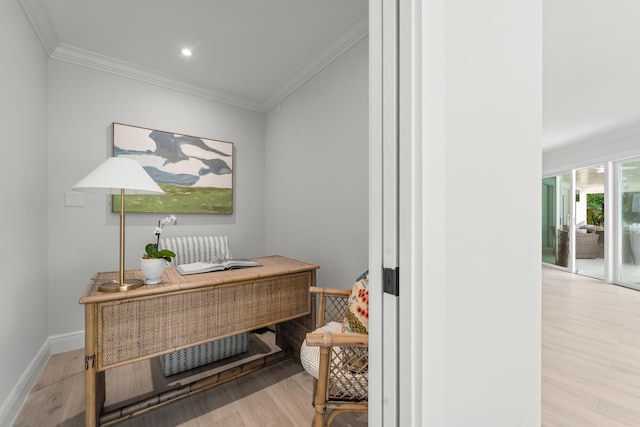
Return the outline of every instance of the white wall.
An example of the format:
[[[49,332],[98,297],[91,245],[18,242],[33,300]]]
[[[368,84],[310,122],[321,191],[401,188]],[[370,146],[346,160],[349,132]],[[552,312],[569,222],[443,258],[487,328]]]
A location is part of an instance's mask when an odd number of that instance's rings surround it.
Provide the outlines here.
[[[13,402],[21,399],[21,394],[28,393],[31,385],[25,373],[29,370],[34,371],[34,380],[41,366],[30,366],[36,355],[43,352],[43,346],[49,334],[48,321],[48,280],[47,273],[48,251],[47,221],[47,119],[46,115],[47,79],[46,56],[23,13],[17,1],[2,1],[0,5],[0,39],[5,40],[3,65],[0,69],[0,126],[2,133],[3,160],[0,175],[3,186],[2,206],[0,217],[2,228],[0,251],[0,265],[3,271],[2,292],[0,299],[0,425],[13,419],[16,408],[11,406]]]
[[[541,335],[540,248],[542,101],[542,1],[465,0],[454,2],[430,0],[423,3],[424,59],[423,81],[424,127],[426,134],[423,163],[425,178],[423,192],[425,243],[423,309],[423,392],[421,406],[424,421],[415,425],[512,427],[517,426],[540,426],[540,343]]]
[[[367,269],[368,247],[368,40],[364,39],[332,63],[267,114],[265,159],[266,163],[266,247],[268,252],[297,258],[320,265],[317,280],[319,286],[345,288],[352,286],[354,279]]]
[[[580,190],[580,200],[575,203],[575,224],[582,222],[587,220],[587,192],[578,188],[576,189]]]
[[[78,301],[92,275],[98,271],[114,271],[118,269],[118,215],[111,213],[106,195],[83,194],[85,207],[64,207],[65,192],[112,154],[111,123],[116,122],[166,131],[233,142],[235,150],[234,193],[234,213],[230,215],[178,215],[178,224],[165,227],[164,236],[211,233],[229,235],[232,254],[236,257],[259,256],[265,254],[264,215],[264,115],[138,81],[51,59],[49,63],[49,158],[48,191],[51,265],[50,270],[50,334],[55,335],[84,330],[83,308]],[[167,214],[127,214],[126,219],[126,268],[137,269],[144,245],[154,240],[155,225]]]

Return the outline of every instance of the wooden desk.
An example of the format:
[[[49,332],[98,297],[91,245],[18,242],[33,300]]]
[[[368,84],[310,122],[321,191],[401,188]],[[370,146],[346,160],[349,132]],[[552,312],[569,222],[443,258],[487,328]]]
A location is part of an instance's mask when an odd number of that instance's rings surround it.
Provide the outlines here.
[[[182,276],[173,268],[168,268],[162,278],[162,283],[120,293],[102,293],[97,290],[100,283],[117,278],[118,272],[96,273],[79,302],[85,305],[85,426],[109,425],[148,411],[152,407],[163,405],[219,384],[218,380],[201,380],[184,388],[184,393],[165,393],[105,416],[101,414],[105,399],[105,370],[217,339],[304,317],[304,325],[313,325],[309,286],[315,286],[316,270],[319,266],[279,256],[256,258],[263,266],[218,272]],[[278,328],[279,345],[301,342],[301,338],[281,336],[286,328]],[[142,278],[140,271],[129,271],[126,278]]]

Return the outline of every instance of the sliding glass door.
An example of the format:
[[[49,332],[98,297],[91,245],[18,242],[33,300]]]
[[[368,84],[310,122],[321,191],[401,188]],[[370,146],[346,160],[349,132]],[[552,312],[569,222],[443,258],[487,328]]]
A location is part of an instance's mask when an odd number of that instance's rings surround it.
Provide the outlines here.
[[[570,242],[569,237],[569,221],[571,217],[570,209],[571,209],[570,197],[571,191],[571,174],[550,177],[542,180],[542,261],[546,263],[552,264],[563,267],[569,267]]]
[[[605,279],[605,191],[606,168],[604,164],[579,169],[575,171],[575,255],[575,273],[603,280]]]
[[[557,247],[556,230],[556,177],[542,179],[542,262],[555,264]]]
[[[620,253],[618,265],[620,284],[640,290],[640,160],[636,159],[630,161],[620,162],[618,170],[619,199],[620,223],[619,221]]]
[[[543,178],[542,185],[542,262],[564,268],[572,272],[635,289],[640,291],[640,157],[572,170],[566,174]]]

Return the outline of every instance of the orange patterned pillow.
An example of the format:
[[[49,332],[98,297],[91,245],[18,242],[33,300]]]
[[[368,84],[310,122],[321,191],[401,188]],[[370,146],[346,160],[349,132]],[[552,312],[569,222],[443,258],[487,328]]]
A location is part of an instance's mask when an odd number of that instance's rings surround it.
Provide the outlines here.
[[[343,322],[343,329],[345,333],[357,333],[368,334],[368,322],[369,314],[368,299],[369,295],[368,290],[368,271],[367,271],[357,279],[352,288],[348,303],[348,307],[346,316]]]

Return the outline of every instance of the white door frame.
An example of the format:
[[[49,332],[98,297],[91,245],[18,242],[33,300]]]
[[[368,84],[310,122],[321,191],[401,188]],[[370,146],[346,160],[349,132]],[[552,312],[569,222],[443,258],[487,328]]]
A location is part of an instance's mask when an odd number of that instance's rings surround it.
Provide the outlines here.
[[[369,342],[370,356],[369,401],[368,424],[372,427],[380,427],[388,424],[383,424],[383,412],[387,412],[385,406],[383,378],[386,371],[394,371],[395,367],[384,370],[383,339],[383,316],[384,318],[382,283],[383,237],[383,180],[382,176],[383,152],[383,45],[382,36],[383,0],[369,0],[369,267],[370,287],[369,291],[370,305]]]
[[[499,22],[527,24],[526,31],[508,25],[504,28],[515,36],[503,44],[470,43],[488,62],[487,70],[493,70],[510,59],[508,53],[522,51],[529,67],[515,66],[514,87],[526,95],[523,110],[511,115],[521,118],[530,161],[518,159],[526,168],[527,177],[516,180],[534,194],[540,183],[532,176],[540,167],[535,147],[542,135],[538,128],[541,94],[536,85],[541,79],[537,44],[541,39],[541,1],[517,4],[490,0],[489,5],[467,1],[453,4],[444,0],[370,0],[370,235],[370,361],[371,365],[369,426],[436,426],[466,419],[474,420],[481,402],[489,407],[484,420],[520,419],[522,425],[540,425],[539,352],[539,289],[534,277],[539,267],[520,261],[517,267],[533,273],[527,282],[530,286],[509,294],[515,303],[523,295],[529,298],[516,319],[504,329],[522,329],[522,347],[514,348],[490,330],[486,335],[503,348],[517,352],[528,368],[503,382],[521,387],[514,395],[510,387],[492,391],[512,400],[518,405],[506,409],[493,403],[494,393],[485,396],[478,380],[485,377],[482,373],[468,377],[455,371],[456,364],[479,363],[475,355],[462,352],[450,344],[468,332],[463,321],[449,317],[449,313],[459,313],[461,308],[448,285],[467,276],[452,270],[453,259],[447,259],[456,243],[451,243],[451,211],[461,206],[452,192],[463,187],[454,173],[455,161],[449,156],[461,153],[468,131],[445,135],[445,131],[464,129],[470,117],[464,103],[467,96],[473,98],[473,107],[478,108],[481,100],[493,108],[477,113],[493,122],[499,112],[511,117],[503,102],[512,100],[511,93],[492,76],[488,83],[496,86],[495,99],[485,96],[483,82],[473,70],[466,71],[460,43],[469,34],[454,31],[468,27],[479,31],[481,41],[497,40],[494,27],[486,31],[471,12],[496,12]],[[382,292],[382,268],[399,266],[399,297],[393,297]],[[474,314],[489,322],[496,321],[496,314],[484,312],[494,302],[488,299],[473,309]],[[497,141],[485,138],[490,148],[497,149],[509,141],[506,131]],[[512,291],[506,279],[490,285]],[[464,93],[452,83],[462,83],[474,91]],[[524,207],[518,207],[525,218],[536,218]],[[454,396],[457,387],[470,392],[465,396]],[[487,352],[486,364],[499,368]],[[460,289],[476,290],[467,280]],[[459,102],[462,110],[453,109]]]
[[[398,298],[383,292],[383,268],[394,268],[398,266],[397,241],[397,85],[397,0],[369,0],[369,35],[370,51],[369,84],[370,110],[369,114],[370,132],[369,168],[370,172],[370,230],[369,234],[370,302],[371,311],[370,326],[370,369],[371,375],[369,383],[369,426],[398,426],[397,336]]]
[[[423,155],[422,144],[422,42],[421,19],[423,4],[422,0],[399,0],[398,21],[398,140],[397,144],[398,156],[398,196],[397,200],[398,220],[397,226],[398,236],[398,263],[400,271],[397,332],[398,342],[398,414],[399,426],[422,426],[422,327],[423,323],[422,312],[423,243],[422,174]]]
[[[421,77],[421,2],[417,0],[369,0],[370,86],[370,260],[370,301],[372,315],[370,321],[370,389],[369,426],[421,426],[421,384],[422,374],[421,305],[422,250],[421,165],[422,161],[421,136],[421,93],[419,89]],[[391,282],[385,291],[384,281],[395,276],[385,277],[383,270],[391,272],[402,272],[397,283],[398,297]]]

